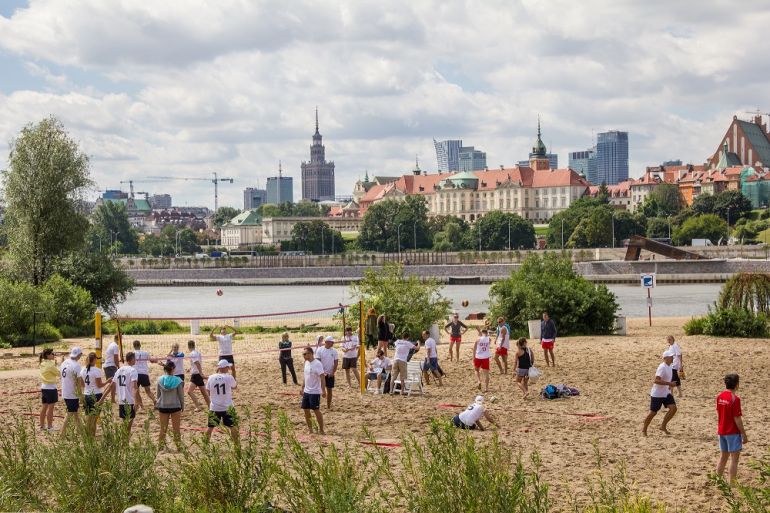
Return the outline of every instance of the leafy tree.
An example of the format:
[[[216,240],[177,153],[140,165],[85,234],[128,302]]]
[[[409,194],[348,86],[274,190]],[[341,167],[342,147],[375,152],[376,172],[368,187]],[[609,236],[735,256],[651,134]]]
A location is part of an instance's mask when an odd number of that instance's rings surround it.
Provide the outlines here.
[[[742,272],[735,274],[725,282],[721,289],[719,297],[716,304],[717,308],[739,308],[755,312],[766,314],[770,314],[770,275],[763,273],[754,273]]]
[[[451,219],[457,219],[457,222],[450,220],[444,224],[442,230],[435,232],[433,248],[436,251],[457,251],[467,249],[465,235],[468,229],[467,224],[462,219],[456,218]]]
[[[675,215],[685,206],[685,202],[677,184],[662,183],[653,189],[646,199],[642,207],[643,214],[648,217]]]
[[[622,246],[622,241],[629,238],[633,235],[640,235],[644,236],[646,232],[646,228],[645,219],[641,216],[636,216],[625,210],[614,210],[614,225],[615,243],[616,247]]]
[[[435,323],[447,317],[450,311],[451,301],[440,294],[444,286],[433,279],[424,280],[414,275],[406,276],[402,265],[388,263],[381,269],[367,269],[362,280],[351,285],[350,290],[351,297],[357,297],[363,300],[365,309],[374,308],[377,313],[387,315],[389,322],[395,324],[397,337],[405,332],[415,337]],[[358,311],[354,311],[350,314],[357,320]]]
[[[18,340],[18,338],[31,332],[33,325],[33,318],[37,315],[37,321],[41,323],[45,321],[51,308],[50,296],[44,294],[41,287],[36,287],[30,283],[23,281],[15,282],[8,280],[0,279],[0,337],[13,340]]]
[[[646,235],[649,238],[669,238],[669,225],[670,219],[661,217],[652,217],[647,220]]]
[[[476,221],[471,229],[465,232],[465,247],[477,249],[481,240],[481,250],[526,249],[532,249],[535,244],[535,233],[533,224],[529,221],[525,220],[516,214],[497,211],[493,211]]]
[[[525,259],[518,271],[513,271],[510,277],[494,283],[490,290],[490,316],[493,318],[501,316],[505,318],[514,332],[525,333],[528,320],[540,319],[543,312],[547,311],[557,324],[560,336],[569,335],[607,334],[613,331],[615,315],[619,307],[614,294],[603,284],[595,285],[576,273],[569,258],[565,258],[552,253],[543,256],[533,253]]]
[[[566,246],[570,248],[580,248],[609,247],[612,243],[612,214],[609,208],[595,208],[586,212],[587,215],[581,219],[567,241]]]
[[[345,250],[344,241],[341,234],[338,230],[334,230],[326,223],[319,219],[306,222],[299,222],[295,224],[292,230],[292,234],[291,245],[295,250],[309,252],[315,254],[322,254],[341,253]]]
[[[729,221],[731,225],[735,224],[738,220],[747,217],[751,212],[752,208],[750,200],[738,190],[726,190],[715,195],[703,194],[699,195],[693,202],[692,209],[696,214],[715,214],[727,221],[729,211]]]
[[[11,144],[9,169],[3,172],[4,178],[5,220],[9,242],[9,253],[14,269],[18,276],[36,285],[42,284],[52,272],[52,266],[55,258],[83,246],[88,221],[82,211],[82,200],[86,189],[92,185],[89,173],[89,160],[57,119],[50,117],[36,124],[27,125]]]
[[[686,220],[682,225],[677,227],[673,234],[673,240],[676,245],[682,246],[691,244],[692,239],[709,239],[713,244],[717,244],[719,240],[725,238],[728,232],[727,223],[715,214],[704,214],[702,215],[697,215]]]
[[[433,216],[428,219],[428,227],[431,233],[436,234],[439,232],[444,230],[448,224],[457,224],[464,231],[469,228],[469,224],[463,219],[459,217],[451,215],[436,215],[438,216]]]
[[[609,201],[609,191],[606,182],[602,182],[598,189],[597,198],[600,201],[604,203],[608,203]]]
[[[74,285],[69,281],[58,274],[54,274],[42,285],[42,291],[50,297],[51,312],[46,321],[59,328],[65,326],[78,328],[88,321],[93,318],[95,307],[90,293],[82,287]]]
[[[711,214],[715,213],[716,197],[715,195],[707,194],[699,194],[693,201],[691,207],[694,213],[699,215],[706,214]]]
[[[548,247],[553,248],[562,248],[562,235],[565,246],[580,222],[586,217],[590,215],[592,211],[598,208],[611,212],[611,207],[604,201],[599,198],[583,197],[574,202],[570,207],[556,214],[550,219],[546,236]],[[606,225],[609,226],[609,220]]]
[[[396,252],[399,248],[406,249],[414,247],[414,240],[416,235],[416,248],[431,248],[433,241],[432,234],[430,233],[427,218],[427,207],[423,196],[408,196],[403,200],[390,199],[378,202],[373,205],[367,210],[362,223],[359,238],[359,246],[365,250]]]
[[[110,201],[106,201],[101,205],[96,207],[92,216],[92,227],[89,239],[93,245],[94,240],[101,240],[101,248],[109,248],[111,243],[117,244],[116,252],[124,254],[136,254],[139,248],[137,231],[130,225],[125,204]],[[94,247],[99,247],[98,241]]]
[[[168,225],[161,230],[161,247],[166,248],[171,248],[171,254],[176,254],[178,248],[179,254],[192,254],[201,250],[196,234],[191,228],[182,228],[180,231],[176,226]]]
[[[53,267],[55,272],[68,280],[74,285],[81,287],[89,292],[93,301],[99,308],[108,313],[113,314],[117,306],[124,301],[134,288],[134,281],[121,269],[115,265],[115,261],[107,255],[91,252],[82,251],[78,252],[71,252],[56,260]]]
[[[212,218],[212,222],[215,228],[220,228],[224,224],[241,213],[241,211],[232,207],[224,206],[219,208],[214,214]]]
[[[174,254],[174,245],[170,243],[166,237],[150,234],[146,234],[140,243],[140,248],[142,253],[155,257],[166,256],[170,256]]]
[[[264,204],[259,207],[257,211],[262,218],[281,217],[323,217],[329,212],[330,207],[326,205],[321,205],[317,203],[309,201],[302,201],[298,203],[285,202],[280,204]]]

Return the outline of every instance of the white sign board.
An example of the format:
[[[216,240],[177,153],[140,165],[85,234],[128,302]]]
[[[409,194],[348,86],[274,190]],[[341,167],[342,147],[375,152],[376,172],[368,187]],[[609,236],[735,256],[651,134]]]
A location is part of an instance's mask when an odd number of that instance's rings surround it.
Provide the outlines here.
[[[650,274],[641,274],[641,284],[642,288],[649,289],[656,287],[656,275],[653,273]]]

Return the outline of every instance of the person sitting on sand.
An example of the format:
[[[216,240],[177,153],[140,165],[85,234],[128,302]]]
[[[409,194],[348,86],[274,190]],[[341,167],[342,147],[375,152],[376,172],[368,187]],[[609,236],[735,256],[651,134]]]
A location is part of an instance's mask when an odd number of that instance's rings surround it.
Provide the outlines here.
[[[663,405],[669,409],[666,413],[659,429],[665,433],[670,434],[667,428],[668,423],[675,414],[677,410],[675,400],[671,392],[671,387],[675,385],[673,378],[672,365],[674,357],[674,353],[667,349],[663,354],[663,362],[658,366],[650,394],[651,398],[650,406],[650,410],[644,421],[642,432],[644,436],[647,436],[647,430],[649,425]]]
[[[486,410],[484,403],[484,397],[480,395],[475,398],[475,402],[470,405],[462,412],[455,416],[452,420],[453,425],[460,429],[474,430],[478,429],[483,431],[485,429],[479,420],[483,417],[496,427],[500,426],[488,410]]]
[[[479,331],[479,337],[475,343],[473,348],[474,358],[473,363],[478,383],[478,389],[482,390],[482,375],[484,380],[484,393],[488,392],[489,386],[489,373],[491,353],[491,342],[488,329],[485,328]]]
[[[522,399],[527,398],[529,394],[528,384],[529,380],[529,371],[532,366],[534,366],[534,355],[531,349],[527,345],[527,338],[521,338],[517,341],[516,364],[515,373],[516,377],[516,381],[522,393]]]

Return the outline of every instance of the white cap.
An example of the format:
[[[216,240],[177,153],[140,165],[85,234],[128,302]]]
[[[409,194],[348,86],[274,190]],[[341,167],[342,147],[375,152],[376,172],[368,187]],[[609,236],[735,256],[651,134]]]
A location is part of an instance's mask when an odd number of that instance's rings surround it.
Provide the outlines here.
[[[670,350],[667,350],[663,352],[663,358],[670,357],[674,357],[675,355],[675,353],[674,352]]]
[[[475,397],[475,402],[478,404],[483,404],[484,402],[484,397],[480,395]]]
[[[231,367],[232,365],[229,361],[225,359],[222,359],[218,362],[217,367],[218,369],[227,368]]]
[[[335,340],[333,336],[328,336],[323,340],[326,342],[335,342]]]
[[[70,356],[72,358],[76,358],[82,355],[82,351],[80,347],[76,346],[71,349]]]

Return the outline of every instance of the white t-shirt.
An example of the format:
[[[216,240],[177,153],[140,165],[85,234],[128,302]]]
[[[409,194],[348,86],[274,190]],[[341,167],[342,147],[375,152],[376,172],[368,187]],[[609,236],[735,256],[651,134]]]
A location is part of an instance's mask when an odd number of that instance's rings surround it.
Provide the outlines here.
[[[508,330],[505,326],[500,326],[502,327],[498,327],[498,336],[497,340],[499,340],[498,347],[503,348],[510,349],[510,334]]]
[[[664,382],[670,382],[673,377],[672,367],[663,362],[659,366],[656,372],[656,376],[661,378]],[[653,397],[664,398],[670,394],[670,387],[667,385],[663,385],[653,384],[650,394]]]
[[[400,339],[395,341],[395,351],[394,360],[398,361],[398,360],[406,362],[409,355],[410,350],[417,346],[410,341]]]
[[[76,385],[81,369],[80,363],[70,358],[69,358],[60,365],[60,372],[62,388],[62,399],[78,399]]]
[[[149,361],[150,355],[147,351],[139,350],[134,350],[136,359],[134,366],[138,374],[142,374],[149,375]]]
[[[134,384],[138,379],[138,373],[135,368],[129,365],[124,365],[117,370],[113,380],[117,386],[118,404],[120,405],[127,404],[131,405],[135,404],[134,388]]]
[[[200,374],[198,368],[195,364],[196,362],[200,364],[202,370],[202,360],[201,353],[196,349],[189,353],[189,358],[191,363],[190,374],[192,375],[196,374]]]
[[[114,356],[119,356],[119,347],[117,343],[113,341],[107,347],[105,352],[103,356],[103,361],[102,368],[112,367],[116,367],[114,360]]]
[[[175,353],[170,353],[168,359],[174,363],[174,369],[173,374],[176,376],[181,376],[185,374],[184,367],[184,353],[180,352]]]
[[[316,357],[321,363],[323,367],[323,372],[328,375],[330,375],[334,369],[334,364],[338,357],[338,353],[336,349],[332,347],[333,348],[320,347],[316,352]]]
[[[425,348],[427,352],[427,358],[436,358],[438,357],[436,345],[436,341],[432,338],[428,338],[425,342]]]
[[[360,341],[356,335],[352,335],[349,339],[346,337],[342,345],[343,353],[343,358],[354,358],[358,357]]]
[[[459,418],[465,425],[470,427],[474,425],[480,420],[484,413],[485,409],[483,405],[480,405],[474,402],[465,410],[459,414]]]
[[[305,361],[304,370],[304,393],[318,395],[322,394],[321,379],[321,375],[324,374],[324,370],[323,365],[320,360],[316,359],[310,361]]]
[[[673,361],[672,368],[678,371],[681,370],[682,364],[682,354],[680,346],[676,343],[674,343],[668,348],[674,353],[674,357]]]
[[[93,365],[90,369],[83,367],[79,375],[85,384],[84,393],[85,396],[97,395],[102,393],[102,388],[97,386],[97,378],[104,380],[103,373],[101,369]]]
[[[232,348],[233,334],[229,334],[225,335],[216,335],[215,337],[219,344],[219,356],[232,356],[233,352]]]
[[[218,372],[209,376],[206,386],[210,396],[210,411],[223,412],[227,411],[233,405],[232,394],[232,389],[236,387],[236,381],[230,374],[220,373]]]
[[[391,361],[387,356],[382,358],[376,358],[372,360],[371,364],[374,369],[380,368],[384,371],[392,367]]]
[[[491,358],[491,349],[490,351],[491,343],[491,339],[487,336],[481,336],[478,340],[476,347],[475,358],[480,359],[487,359]]]

